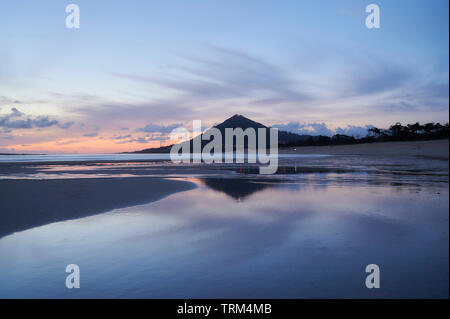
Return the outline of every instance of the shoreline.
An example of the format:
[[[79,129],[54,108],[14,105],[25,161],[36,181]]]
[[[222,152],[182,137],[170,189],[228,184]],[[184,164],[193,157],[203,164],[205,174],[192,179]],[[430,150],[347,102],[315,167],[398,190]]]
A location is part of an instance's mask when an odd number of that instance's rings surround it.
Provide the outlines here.
[[[163,161],[149,159],[141,162],[161,162],[161,165],[137,166],[128,166],[106,169],[97,165],[100,161],[51,162],[41,163],[36,162],[0,163],[0,174],[23,176],[37,174],[37,179],[10,178],[0,179],[0,238],[13,233],[55,222],[81,218],[110,211],[115,209],[149,203],[162,199],[172,194],[193,189],[198,186],[191,182],[170,179],[171,176],[184,176],[193,175],[213,176],[219,174],[230,174],[234,172],[233,167],[220,166],[189,166],[165,165]],[[448,161],[449,140],[442,140],[407,142],[391,142],[347,145],[294,147],[281,149],[279,154],[320,154],[368,156],[362,161],[383,165],[383,161],[395,159],[395,163],[410,163],[419,162],[412,158],[401,158],[406,156],[422,158],[421,164],[416,168],[408,168],[407,174],[411,174],[411,169],[428,174],[444,171],[448,175],[448,165],[441,160]],[[304,167],[295,165],[295,172],[302,173],[327,172],[341,172],[339,165],[359,165],[359,158],[345,158],[329,164],[326,158],[317,163],[313,161],[302,162]],[[62,168],[54,171],[38,168],[42,165],[80,165],[74,170]],[[109,177],[96,177],[97,174],[109,174]],[[385,168],[388,172],[398,170],[398,168]],[[76,177],[64,178],[64,173]],[[51,178],[52,174],[63,177],[61,178]],[[352,171],[350,167],[342,171],[345,172]],[[287,169],[294,164],[287,162]],[[48,175],[42,180],[40,174]],[[134,160],[122,162],[138,162]]]
[[[195,184],[191,182],[150,177],[146,178],[135,177],[137,178],[106,178],[72,179],[24,180],[0,180],[0,195],[8,200],[0,200],[0,238],[16,232],[52,223],[85,217],[110,211],[116,209],[150,203],[164,198],[178,192],[186,191],[196,188]]]
[[[335,145],[300,146],[284,147],[279,147],[278,154],[288,154],[313,155],[317,154],[332,155],[358,155],[367,156],[374,155],[397,156],[416,156],[433,159],[449,160],[449,139],[440,139],[436,140],[416,141],[396,141]],[[35,165],[55,165],[59,164],[78,165],[101,163],[108,163],[112,162],[117,163],[134,162],[138,163],[155,162],[167,162],[171,159],[159,158],[146,159],[144,158],[122,158],[120,159],[100,159],[54,160],[18,161],[0,161],[0,168],[5,168],[9,166],[26,165],[32,166]],[[41,156],[47,154],[0,154],[0,156],[34,156],[38,155]],[[136,155],[136,153],[122,153],[118,154],[101,154],[102,156],[115,155]],[[165,153],[146,153],[141,155],[165,155]],[[82,156],[87,156],[92,154],[76,154]],[[58,155],[48,155],[52,157]]]
[[[449,139],[442,139],[440,140],[418,141],[404,141],[386,142],[366,143],[358,144],[336,145],[312,146],[305,146],[281,148],[279,150],[279,154],[317,154],[340,155],[372,155],[395,156],[416,156],[433,159],[448,160],[449,158]]]

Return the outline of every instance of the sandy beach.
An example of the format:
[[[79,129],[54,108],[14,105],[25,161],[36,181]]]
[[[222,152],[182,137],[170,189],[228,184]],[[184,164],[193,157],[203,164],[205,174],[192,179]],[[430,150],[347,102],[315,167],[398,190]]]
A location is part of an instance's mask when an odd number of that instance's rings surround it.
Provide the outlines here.
[[[442,140],[418,141],[394,142],[385,142],[345,145],[321,146],[316,146],[294,147],[280,149],[279,153],[292,154],[319,154],[342,155],[374,155],[397,156],[418,156],[439,159],[449,159],[449,139],[444,139]]]
[[[102,161],[70,162],[60,162],[0,163],[0,230],[0,237],[19,231],[59,221],[74,219],[105,212],[115,209],[152,202],[174,193],[196,188],[194,184],[186,181],[169,179],[167,177],[205,176],[208,183],[212,183],[214,176],[243,172],[249,174],[250,170],[242,172],[234,166],[201,164],[175,165],[169,162],[156,160],[125,162],[116,160],[114,164]],[[330,146],[302,147],[281,149],[279,154],[314,154],[347,155],[337,159],[317,158],[303,159],[297,163],[288,158],[280,160],[280,166],[286,168],[280,170],[281,176],[291,171],[294,164],[296,174],[320,173],[333,173],[342,174],[356,171],[372,173],[374,166],[386,172],[401,170],[403,166],[409,170],[403,174],[434,174],[443,178],[448,177],[448,166],[441,160],[448,160],[449,140],[435,140],[437,141],[399,142]],[[230,187],[238,192],[233,197],[245,196],[245,191],[241,194],[238,186],[234,185]],[[218,181],[215,188],[220,190],[228,184]],[[402,158],[402,156],[417,156],[420,161]],[[243,178],[241,173],[232,178]],[[283,182],[284,176],[277,179]],[[413,161],[417,167],[411,167]]]
[[[385,289],[377,293],[376,298],[403,297],[448,297],[448,139],[439,141],[384,143],[300,148],[280,151],[289,154],[296,152],[302,156],[279,156],[279,172],[274,175],[260,175],[254,164],[238,164],[174,163],[147,155],[140,159],[104,155],[103,160],[81,155],[52,157],[55,161],[37,162],[24,156],[15,161],[0,163],[0,261],[0,298],[228,298],[284,298],[372,298],[374,293],[361,285],[361,274],[365,274],[363,265],[375,262],[390,270],[384,273],[383,282]],[[64,267],[71,262],[80,265],[83,273],[82,288],[75,291],[64,288]],[[332,280],[344,284],[336,289],[328,285]]]
[[[73,219],[104,212],[117,208],[137,205],[156,201],[177,192],[193,189],[195,185],[189,182],[154,178],[92,178],[88,179],[60,179],[38,180],[0,180],[0,192],[1,196],[0,205],[0,238],[11,233],[59,221]]]

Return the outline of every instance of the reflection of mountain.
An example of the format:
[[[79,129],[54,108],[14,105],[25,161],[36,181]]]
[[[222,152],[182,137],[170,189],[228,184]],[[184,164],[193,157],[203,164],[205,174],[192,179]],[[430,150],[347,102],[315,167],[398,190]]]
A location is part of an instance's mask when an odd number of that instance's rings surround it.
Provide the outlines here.
[[[204,184],[212,189],[217,191],[222,192],[233,198],[237,200],[241,200],[247,197],[256,192],[261,191],[268,188],[273,185],[266,183],[261,183],[253,181],[249,179],[234,179],[212,178],[206,178],[202,180]]]

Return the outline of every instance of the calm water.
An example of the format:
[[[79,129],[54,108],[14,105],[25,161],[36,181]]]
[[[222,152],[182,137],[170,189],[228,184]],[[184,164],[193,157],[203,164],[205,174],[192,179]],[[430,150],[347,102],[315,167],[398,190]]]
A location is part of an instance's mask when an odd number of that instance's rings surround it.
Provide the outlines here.
[[[414,176],[399,183],[396,176],[371,176],[366,173],[321,174],[292,175],[283,181],[254,178],[186,178],[199,186],[195,189],[172,195],[158,202],[116,210],[80,219],[55,223],[9,235],[0,239],[0,297],[63,298],[101,297],[110,298],[226,298],[230,297],[317,298],[448,297],[449,263],[448,176],[437,180]],[[382,288],[369,290],[365,286],[365,266],[374,263],[380,266]],[[65,289],[65,266],[74,263],[81,268],[81,289]]]
[[[67,154],[45,155],[0,155],[0,163],[14,163],[49,162],[69,162],[92,161],[134,161],[157,160],[169,161],[171,158],[169,153],[156,153],[154,154]],[[282,158],[305,158],[326,157],[326,154],[279,154],[278,156]],[[201,158],[201,154],[193,154],[196,159],[197,158]],[[236,155],[225,156],[231,158],[236,158]],[[181,158],[188,158],[193,155],[191,154]],[[243,157],[247,158],[246,154],[237,157]]]

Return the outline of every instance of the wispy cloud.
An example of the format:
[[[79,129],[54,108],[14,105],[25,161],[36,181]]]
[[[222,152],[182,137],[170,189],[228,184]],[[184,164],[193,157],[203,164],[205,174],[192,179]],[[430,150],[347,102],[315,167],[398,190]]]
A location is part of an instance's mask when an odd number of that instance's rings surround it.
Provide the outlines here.
[[[8,129],[23,129],[40,128],[44,128],[54,126],[58,126],[61,128],[67,128],[71,126],[74,122],[61,123],[57,120],[51,119],[47,116],[35,116],[27,115],[21,112],[15,107],[10,109],[10,114],[0,115],[0,127]]]
[[[120,142],[116,142],[116,144],[122,144],[133,143],[146,144],[151,142],[151,140],[146,137],[135,137],[137,138],[132,138],[124,140],[118,141]]]
[[[150,123],[149,125],[148,123],[145,127],[136,129],[137,132],[148,132],[148,133],[152,132],[169,133],[176,128],[183,126],[184,125],[180,123],[178,124],[174,124],[163,126],[165,125],[158,125]]]
[[[7,105],[15,104],[19,104],[22,102],[19,100],[15,99],[5,96],[0,96],[0,106]]]
[[[111,139],[116,140],[120,140],[132,138],[132,135],[128,134],[127,135],[115,136],[111,137]]]
[[[83,136],[88,137],[97,137],[98,135],[98,133],[96,132],[92,132],[94,133],[89,133],[83,134]]]
[[[130,80],[155,84],[186,94],[192,99],[213,100],[224,99],[251,98],[260,103],[285,102],[300,102],[311,100],[312,96],[305,92],[298,89],[298,83],[294,81],[286,70],[261,58],[255,57],[243,52],[208,45],[208,55],[201,57],[181,56],[182,65],[171,66],[171,73],[161,77],[153,77],[141,75],[114,72],[112,75]]]
[[[413,77],[413,73],[409,68],[403,67],[393,62],[388,62],[378,59],[374,59],[369,63],[365,63],[364,68],[359,70],[353,74],[350,78],[353,89],[353,93],[356,95],[362,95],[380,93],[388,91],[392,91],[405,86]]]

